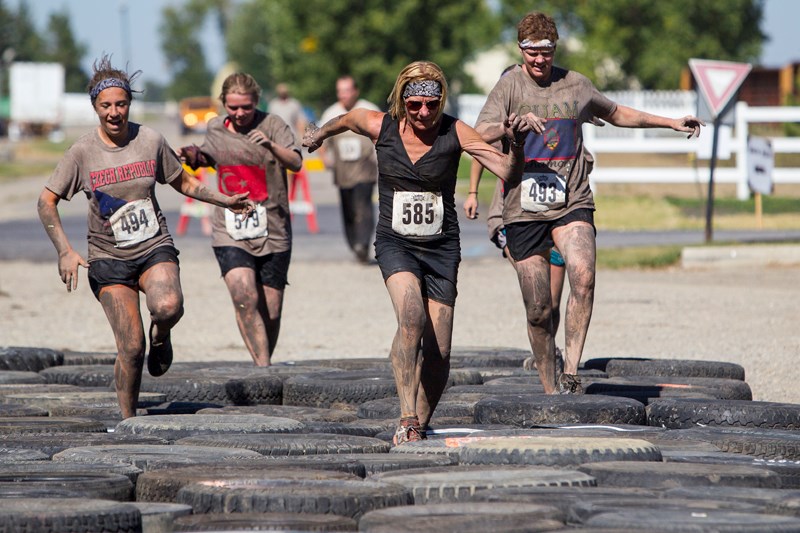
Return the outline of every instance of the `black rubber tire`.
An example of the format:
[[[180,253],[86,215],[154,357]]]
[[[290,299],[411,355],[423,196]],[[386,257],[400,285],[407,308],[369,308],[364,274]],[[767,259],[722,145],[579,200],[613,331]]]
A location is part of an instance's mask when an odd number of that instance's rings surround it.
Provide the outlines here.
[[[48,411],[34,406],[13,403],[11,404],[0,404],[0,418],[11,417],[44,417],[49,416]]]
[[[319,359],[295,361],[290,361],[282,364],[292,367],[303,369],[325,368],[349,372],[354,371],[386,371],[391,372],[391,360],[387,357],[378,358],[374,357],[366,358],[341,358]],[[314,372],[314,370],[310,370],[309,373]]]
[[[337,408],[344,405],[356,406],[368,401],[384,398],[396,397],[397,393],[394,379],[391,374],[384,371],[372,372],[358,371],[360,372],[346,372],[315,374],[290,378],[284,383],[283,400],[284,405],[305,406],[324,408]]]
[[[403,532],[418,532],[420,524],[424,524],[427,531],[456,531],[466,533],[483,533],[487,531],[501,531],[507,533],[520,533],[550,531],[561,529],[565,523],[564,513],[558,507],[536,504],[467,502],[469,503],[451,503],[420,505],[409,507],[383,509],[367,513],[359,520],[359,531],[376,533]]]
[[[781,489],[800,489],[800,461],[774,460],[762,459],[735,453],[719,452],[661,451],[665,462],[720,464],[735,464],[757,468],[764,468],[774,472],[780,476],[781,480],[780,485]]]
[[[796,461],[800,459],[800,433],[795,431],[754,428],[726,427],[699,427],[691,429],[667,431],[664,437],[682,441],[687,440],[704,441],[712,444],[718,451],[748,455],[764,459]]]
[[[688,398],[752,400],[752,392],[747,382],[731,379],[686,377],[632,376],[624,376],[594,381],[584,387],[586,394],[600,394],[610,396],[618,396],[631,398],[646,404],[655,399],[666,398]]]
[[[132,445],[141,444],[167,444],[166,440],[153,436],[97,432],[91,433],[77,433],[39,434],[34,438],[26,435],[13,434],[0,435],[0,448],[32,449],[44,453],[49,460],[54,454],[69,448],[85,446],[120,444],[128,444]]]
[[[295,531],[311,532],[316,531],[357,531],[357,522],[351,518],[333,515],[286,513],[246,513],[224,514],[214,513],[180,517],[173,522],[175,532],[202,531]]]
[[[210,484],[196,483],[183,487],[178,494],[178,503],[191,505],[195,514],[201,513],[266,512],[285,512],[340,515],[358,520],[366,512],[381,508],[412,504],[413,500],[408,490],[395,484],[366,481],[327,480],[313,481],[263,480],[253,479],[220,481]]]
[[[293,419],[302,422],[337,422],[344,423],[357,421],[359,418],[353,410],[339,410],[320,408],[298,406],[278,405],[256,405],[254,406],[226,406],[219,409],[207,409],[198,411],[198,414],[260,414]]]
[[[0,435],[19,434],[60,433],[71,432],[106,432],[106,426],[100,422],[83,418],[41,417],[9,417],[0,419]]]
[[[201,462],[252,459],[260,457],[259,453],[243,449],[226,449],[217,447],[205,446],[159,445],[101,445],[70,448],[57,453],[53,457],[53,461],[73,463],[116,463],[131,464],[142,470],[147,472],[149,462],[155,462],[169,460],[176,463],[181,462],[185,464],[189,464]]]
[[[248,377],[232,377],[223,375],[213,376],[201,373],[188,375],[174,374],[169,373],[164,376],[156,378],[148,376],[143,376],[141,391],[160,392],[165,394],[167,401],[209,403],[226,405],[282,404],[283,381],[281,377],[267,374]]]
[[[493,379],[481,385],[465,385],[455,386],[446,390],[445,395],[452,394],[482,394],[486,396],[530,395],[540,395],[544,394],[544,390],[541,384],[532,380],[527,384],[517,384],[515,385],[504,383],[497,385],[492,385]]]
[[[738,364],[719,361],[708,361],[673,359],[647,359],[643,360],[621,359],[610,359],[606,365],[605,370],[609,377],[624,376],[650,376],[673,377],[717,378],[745,381],[745,368]]]
[[[166,416],[193,414],[212,414],[219,415],[224,413],[218,409],[224,406],[217,404],[202,402],[174,402],[166,402],[142,409],[146,415],[168,415]],[[199,413],[206,410],[210,411],[206,413]],[[244,413],[235,413],[238,414],[246,414]]]
[[[358,417],[364,419],[399,419],[401,414],[399,399],[395,397],[369,401],[358,406]],[[473,419],[475,406],[480,397],[475,397],[468,401],[461,400],[454,396],[443,395],[435,411],[435,416],[440,417],[456,417]]]
[[[28,371],[0,370],[0,384],[42,384],[47,382],[37,372]]]
[[[301,432],[305,433],[347,435],[369,437],[374,437],[385,430],[384,425],[377,423],[371,423],[367,420],[347,423],[331,422],[305,422],[304,427]]]
[[[584,464],[577,469],[597,479],[597,485],[621,487],[635,486],[656,489],[665,489],[680,486],[710,486],[717,485],[762,488],[780,488],[780,476],[765,469],[733,465],[674,463],[642,462],[627,462],[605,462]]]
[[[132,502],[128,503],[136,508],[141,512],[142,528],[143,533],[165,533],[174,531],[173,524],[176,519],[185,516],[189,516],[192,512],[191,507],[186,505],[170,503],[150,502]]]
[[[234,467],[245,467],[253,469],[271,468],[276,469],[297,469],[331,471],[342,472],[363,478],[367,475],[364,465],[351,455],[347,454],[326,455],[288,456],[269,457],[260,455],[256,458],[226,461],[224,465]],[[179,463],[166,459],[165,460],[153,461],[148,464],[148,471],[154,471],[166,469],[219,467],[220,463],[212,460],[207,462],[198,462],[190,464]],[[389,455],[387,454],[373,454],[377,456]],[[361,454],[354,454],[356,457]]]
[[[39,372],[44,369],[49,367],[62,365],[64,356],[62,352],[46,348],[5,346],[0,348],[0,370],[24,371]]]
[[[521,368],[524,360],[531,355],[529,350],[524,349],[508,348],[501,347],[497,348],[483,347],[455,347],[451,349],[450,360],[451,368],[483,367],[504,368]]]
[[[645,406],[639,402],[626,398],[591,395],[511,395],[480,400],[475,407],[475,423],[492,424],[505,424],[520,427],[529,427],[534,425],[560,423],[623,424],[645,424]]]
[[[339,471],[332,470],[310,469],[306,470],[276,467],[264,462],[263,466],[243,465],[227,465],[223,463],[216,465],[207,465],[155,470],[146,472],[139,476],[136,487],[136,501],[165,502],[176,502],[178,492],[182,487],[194,483],[228,480],[233,479],[336,480],[358,480],[359,476]]]
[[[646,441],[638,439],[620,439],[596,437],[573,438],[569,437],[532,437],[526,438],[499,437],[478,440],[462,446],[459,456],[459,464],[530,465],[559,466],[571,466],[594,462],[609,461],[661,461],[662,457],[658,448]]]
[[[67,366],[78,365],[115,365],[117,354],[116,352],[90,352],[63,350],[63,357],[64,355],[63,365]]]
[[[800,497],[800,491],[796,490],[756,488],[748,487],[714,486],[708,487],[678,487],[665,490],[661,495],[665,498],[704,499],[723,500],[736,502],[751,503],[766,509],[769,504],[779,500],[784,497]]]
[[[636,524],[636,528],[642,531],[676,532],[699,531],[709,531],[730,533],[739,532],[743,533],[760,532],[795,532],[800,530],[800,521],[792,517],[751,513],[734,512],[727,510],[697,512],[692,509],[681,510],[673,509],[636,509],[602,513],[591,517],[585,525],[592,529],[599,528],[623,528],[630,531],[631,524]]]
[[[90,473],[105,474],[119,474],[125,476],[135,486],[138,476],[142,473],[141,469],[129,464],[106,462],[102,462],[87,464],[47,461],[29,461],[12,464],[6,464],[0,465],[0,475],[9,472],[13,472],[17,473],[21,472],[39,475],[47,475],[51,474],[60,475],[70,474],[79,475]]]
[[[69,406],[87,408],[118,408],[119,402],[116,392],[105,390],[83,391],[22,393],[5,395],[5,400],[13,402],[37,407],[50,410],[56,406]],[[165,402],[165,396],[159,393],[141,392],[138,399],[138,404],[140,408],[159,404]],[[50,416],[60,416],[54,414]]]
[[[64,497],[79,497],[125,501],[133,500],[134,486],[129,478],[121,474],[106,473],[42,472],[31,472],[3,469],[0,473],[0,499],[10,498],[43,497],[59,498]]]
[[[575,505],[582,502],[613,501],[639,499],[645,502],[652,502],[660,497],[659,491],[636,488],[629,488],[590,486],[533,486],[529,487],[505,487],[479,491],[470,497],[469,501],[498,503],[507,502],[532,503],[557,506],[567,515]]]
[[[47,383],[56,384],[66,384],[84,387],[113,387],[114,381],[114,366],[103,364],[87,364],[83,365],[68,365],[49,368],[41,371],[40,375],[45,379]]]
[[[49,456],[43,452],[34,449],[14,448],[5,447],[4,443],[0,442],[0,465],[6,465],[26,461],[45,461],[49,459]]]
[[[649,425],[666,427],[670,429],[689,428],[700,426],[752,427],[795,430],[800,429],[800,405],[795,404],[753,401],[731,400],[681,399],[656,399],[647,406],[647,421]]]
[[[254,451],[267,456],[281,456],[331,454],[369,453],[386,453],[389,449],[389,444],[376,438],[342,435],[334,437],[326,434],[283,434],[279,435],[267,434],[234,434],[230,435],[203,435],[184,438],[179,440],[175,444],[190,446],[218,446],[224,448],[243,448]]]
[[[304,424],[294,420],[285,418],[271,417],[264,415],[196,415],[161,415],[142,417],[134,417],[126,419],[117,424],[115,432],[128,434],[157,436],[172,442],[190,436],[220,434],[237,434],[241,433],[254,434],[297,432],[303,430]]]
[[[572,470],[565,470],[542,467],[518,466],[511,467],[503,466],[466,466],[457,468],[451,467],[442,467],[419,470],[391,471],[370,476],[366,479],[400,484],[412,492],[415,504],[440,503],[451,503],[468,500],[471,495],[480,490],[486,490],[498,487],[548,486],[594,486],[596,481],[591,476]]]
[[[0,500],[0,530],[18,532],[27,531],[41,533],[94,533],[102,531],[127,532],[142,532],[141,514],[134,505],[113,501],[82,498],[10,498]]]

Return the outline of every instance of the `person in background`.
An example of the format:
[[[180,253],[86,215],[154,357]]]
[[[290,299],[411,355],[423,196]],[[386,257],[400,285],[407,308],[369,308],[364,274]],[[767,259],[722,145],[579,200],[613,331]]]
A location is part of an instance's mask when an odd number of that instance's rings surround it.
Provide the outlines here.
[[[284,121],[289,126],[296,138],[304,131],[308,122],[306,115],[300,102],[290,94],[289,86],[285,83],[278,83],[275,87],[275,97],[268,102],[268,112],[276,115]]]
[[[262,89],[250,74],[236,72],[224,80],[220,99],[227,114],[211,120],[202,146],[183,147],[180,154],[191,167],[216,166],[220,191],[249,194],[257,206],[251,217],[244,218],[222,209],[216,209],[212,215],[212,246],[234,306],[236,322],[249,352],[256,366],[269,366],[279,337],[284,291],[287,284],[292,242],[291,221],[288,201],[287,170],[298,171],[302,164],[301,151],[288,124],[277,115],[257,110]]]
[[[347,131],[342,134],[328,140],[323,144],[320,154],[327,168],[332,169],[334,182],[340,191],[341,210],[346,239],[350,248],[360,262],[367,262],[370,254],[372,235],[375,228],[375,210],[372,198],[378,177],[377,159],[373,143],[368,139],[353,132]],[[321,118],[322,125],[354,109],[365,109],[373,111],[379,111],[378,107],[366,100],[359,98],[359,89],[353,77],[345,74],[336,80],[336,90],[337,102],[326,109]]]
[[[168,184],[184,195],[216,205],[244,219],[256,208],[246,193],[227,195],[210,190],[182,168],[181,162],[162,136],[151,128],[128,121],[133,97],[131,83],[140,72],[129,74],[112,66],[108,55],[93,63],[93,74],[88,87],[89,97],[100,122],[97,128],[79,138],[66,152],[40,194],[37,210],[45,231],[57,250],[59,274],[69,293],[77,288],[79,267],[88,267],[89,286],[105,311],[116,341],[115,386],[123,418],[135,417],[145,357],[145,332],[140,310],[139,291],[145,294],[150,323],[147,333],[150,345],[147,363],[149,373],[154,376],[164,375],[173,361],[171,330],[183,315],[183,296],[180,283],[178,254],[155,195],[155,184]],[[59,201],[70,199],[81,191],[88,198],[88,261],[72,248],[65,233],[58,211]]]

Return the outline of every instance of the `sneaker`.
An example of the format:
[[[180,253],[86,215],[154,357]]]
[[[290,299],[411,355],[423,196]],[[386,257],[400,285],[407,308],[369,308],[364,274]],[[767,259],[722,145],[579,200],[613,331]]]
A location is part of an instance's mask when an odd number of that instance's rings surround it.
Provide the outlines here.
[[[535,358],[531,356],[532,357],[527,357],[523,362],[523,369],[527,371],[532,371],[537,370],[535,359]]]
[[[564,368],[564,358],[563,353],[561,349],[555,346],[555,354],[556,372],[556,376],[560,376],[563,372]]]
[[[173,351],[171,343],[171,331],[167,336],[165,340],[157,344],[153,342],[153,329],[155,324],[151,322],[149,333],[150,351],[147,360],[148,371],[152,377],[157,377],[161,376],[167,372],[171,365],[173,360]]]
[[[582,394],[584,393],[580,377],[577,375],[562,373],[558,379],[558,393],[563,395],[570,394]]]
[[[417,417],[410,417],[406,418],[402,418],[393,438],[393,445],[396,446],[409,442],[413,442],[425,440],[426,436],[420,427],[419,422]]]

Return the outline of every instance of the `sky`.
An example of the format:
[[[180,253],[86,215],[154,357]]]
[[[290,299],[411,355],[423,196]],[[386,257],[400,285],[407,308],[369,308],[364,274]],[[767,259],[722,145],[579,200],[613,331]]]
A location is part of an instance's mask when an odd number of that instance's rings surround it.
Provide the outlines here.
[[[39,31],[45,29],[49,13],[66,9],[69,13],[75,37],[89,47],[83,63],[87,73],[91,72],[92,61],[104,52],[113,54],[114,65],[129,62],[129,70],[143,70],[142,79],[163,83],[169,80],[167,65],[161,52],[160,15],[164,6],[182,6],[186,0],[26,0],[34,21]],[[760,65],[768,67],[781,67],[793,61],[800,61],[800,42],[797,38],[797,22],[800,18],[800,3],[796,0],[766,0],[762,28],[770,39],[764,47]],[[213,23],[209,20],[204,27],[199,29],[208,65],[215,70],[225,63],[224,44]],[[16,10],[22,0],[2,0],[6,6]]]

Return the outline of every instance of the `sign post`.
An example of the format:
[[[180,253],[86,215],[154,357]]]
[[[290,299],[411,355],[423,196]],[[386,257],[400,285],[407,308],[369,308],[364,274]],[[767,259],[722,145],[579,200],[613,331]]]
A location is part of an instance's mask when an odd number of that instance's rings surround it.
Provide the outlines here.
[[[751,190],[754,194],[755,204],[755,213],[757,226],[758,230],[763,228],[762,207],[762,195],[768,195],[772,193],[773,186],[772,175],[774,167],[774,153],[771,142],[768,138],[750,136],[748,140],[748,183]]]
[[[713,135],[711,159],[709,165],[710,170],[706,214],[705,242],[710,243],[713,239],[714,172],[716,166],[718,137],[718,132],[721,122],[721,118],[725,113],[735,94],[752,68],[751,64],[697,59],[689,59],[689,65],[696,81],[699,91],[708,105],[710,111],[713,118],[714,131]]]

